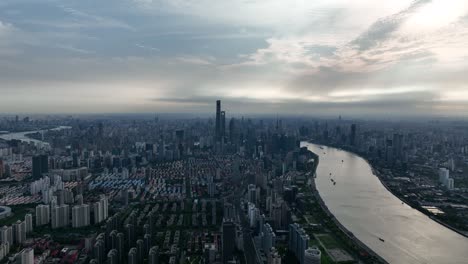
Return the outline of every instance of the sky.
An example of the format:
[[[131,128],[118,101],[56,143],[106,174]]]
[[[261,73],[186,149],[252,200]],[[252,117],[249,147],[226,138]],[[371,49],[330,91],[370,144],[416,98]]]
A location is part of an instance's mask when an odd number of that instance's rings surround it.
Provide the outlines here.
[[[227,113],[368,116],[468,116],[468,0],[458,0],[255,0],[0,0],[0,113],[140,113],[144,112],[201,113],[214,112],[216,99],[221,99]]]

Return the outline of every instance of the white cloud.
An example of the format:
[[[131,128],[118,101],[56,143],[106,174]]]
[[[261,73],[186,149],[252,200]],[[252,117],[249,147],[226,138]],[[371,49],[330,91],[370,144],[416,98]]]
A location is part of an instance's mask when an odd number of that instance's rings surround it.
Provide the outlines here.
[[[297,0],[249,0],[220,1],[216,0],[123,0],[96,2],[96,10],[78,1],[71,6],[58,8],[59,16],[32,16],[16,21],[10,20],[17,28],[0,21],[0,80],[4,85],[0,88],[18,101],[22,90],[33,95],[38,104],[52,104],[62,98],[66,101],[75,100],[74,104],[77,108],[81,103],[91,110],[108,111],[118,109],[118,104],[126,104],[126,109],[145,110],[160,106],[151,100],[157,98],[175,107],[174,102],[182,103],[190,110],[190,100],[200,108],[215,96],[224,98],[237,105],[246,102],[272,103],[294,113],[294,107],[306,109],[312,104],[333,107],[357,107],[358,103],[367,107],[398,108],[391,111],[415,110],[412,105],[422,104],[425,112],[437,103],[437,109],[445,109],[456,100],[468,101],[463,93],[468,77],[463,72],[468,71],[468,23],[459,19],[467,13],[462,1],[432,1],[321,0],[317,1]],[[102,98],[107,94],[113,95],[101,105],[95,98]],[[7,104],[0,99],[0,111],[7,110]],[[134,95],[124,92],[136,88]],[[271,111],[263,106],[256,111]],[[25,55],[21,57],[18,49],[24,49]],[[32,108],[35,104],[33,99],[27,106]],[[434,20],[423,20],[432,16]],[[86,96],[79,97],[77,91]],[[19,107],[9,103],[8,107]]]
[[[71,7],[61,6],[64,11],[68,13],[72,16],[77,19],[76,23],[70,24],[68,25],[73,25],[77,27],[99,27],[120,28],[130,30],[136,30],[127,23],[121,21],[110,17],[100,16],[81,11]]]

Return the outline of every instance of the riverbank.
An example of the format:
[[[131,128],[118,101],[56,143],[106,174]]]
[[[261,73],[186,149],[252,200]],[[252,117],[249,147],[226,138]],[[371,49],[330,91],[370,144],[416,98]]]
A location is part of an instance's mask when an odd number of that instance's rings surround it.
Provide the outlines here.
[[[38,130],[26,131],[9,133],[5,134],[0,134],[0,139],[7,140],[5,141],[14,140],[18,140],[26,142],[31,142],[43,144],[47,144],[48,146],[48,143],[41,140],[30,137],[30,135],[37,133],[44,133],[50,131],[58,131],[67,129],[71,129],[73,127],[67,126],[58,126],[58,127],[46,129]]]
[[[350,152],[360,157],[366,161],[371,166],[373,174],[378,178],[381,183],[389,192],[400,200],[407,205],[416,210],[417,210],[422,213],[428,217],[432,220],[445,227],[467,238],[468,238],[468,234],[467,234],[462,231],[457,229],[442,221],[438,219],[428,211],[423,209],[423,208],[411,206],[405,199],[393,191],[386,183],[379,171],[375,169],[373,165],[368,160],[356,153],[352,152]]]
[[[402,202],[414,209],[420,212],[432,220],[458,234],[468,238],[468,234],[438,219],[428,211],[422,208],[413,206],[403,197],[397,193],[392,190],[387,184],[383,176],[378,169],[376,169],[374,164],[361,154],[349,149],[344,149],[338,146],[328,145],[320,143],[315,143],[307,140],[308,143],[315,144],[336,148],[350,153],[364,160],[370,167],[373,175],[377,177],[377,178],[387,191],[397,198]]]
[[[365,244],[361,241],[351,232],[339,222],[336,218],[330,211],[321,197],[316,187],[315,180],[314,176],[310,181],[310,187],[313,195],[318,202],[320,206],[325,213],[333,222],[343,234],[345,234],[348,239],[352,241],[360,248],[380,263],[385,263],[385,264],[389,263],[376,253]],[[313,155],[316,162],[312,171],[312,175],[316,176],[316,169],[318,168],[320,161],[319,155],[309,150]]]
[[[380,263],[383,263],[387,264],[389,263],[371,249],[365,244],[356,237],[355,238],[354,234],[344,227],[329,210],[328,208],[320,196],[319,192],[317,190],[315,185],[315,181],[311,181],[310,188],[311,186],[312,192],[312,193],[316,199],[319,203],[322,209],[326,214],[341,231],[343,233],[347,236],[347,238],[353,241],[357,246],[361,248],[376,260]]]

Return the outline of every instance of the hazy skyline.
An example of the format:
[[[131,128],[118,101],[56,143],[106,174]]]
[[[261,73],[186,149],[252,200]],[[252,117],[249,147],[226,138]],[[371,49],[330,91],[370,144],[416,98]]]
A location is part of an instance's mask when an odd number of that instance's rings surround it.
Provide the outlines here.
[[[321,0],[317,1],[253,0],[218,1],[214,0],[124,0],[100,1],[86,0],[74,1],[52,0],[2,0],[0,6],[0,113],[49,113],[176,112],[204,113],[214,111],[214,100],[220,97],[227,109],[240,113],[253,113],[377,115],[433,115],[468,116],[468,4],[467,0],[433,1]]]

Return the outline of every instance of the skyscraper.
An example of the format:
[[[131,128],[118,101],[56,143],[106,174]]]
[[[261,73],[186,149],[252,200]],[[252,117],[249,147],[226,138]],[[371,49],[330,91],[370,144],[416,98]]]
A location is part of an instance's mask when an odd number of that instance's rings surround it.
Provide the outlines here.
[[[90,225],[90,210],[88,205],[86,204],[82,204],[84,205],[77,205],[72,208],[72,227],[76,228],[88,226]]]
[[[137,254],[137,250],[136,248],[132,248],[129,250],[128,257],[128,262],[126,263],[131,264],[137,264],[138,262]]]
[[[4,166],[3,161],[0,157],[0,178],[3,178],[4,172]]]
[[[106,196],[105,195],[101,195],[100,200],[97,202],[93,204],[94,222],[94,224],[100,223],[108,218],[108,201]]]
[[[105,243],[103,239],[97,239],[93,249],[93,252],[94,256],[98,263],[103,263],[105,260]]]
[[[34,179],[38,179],[41,178],[43,173],[48,173],[49,168],[48,167],[48,155],[37,155],[39,156],[34,156],[32,159],[32,175]]]
[[[149,264],[158,264],[159,262],[159,248],[156,246],[155,246],[151,248],[149,252],[148,261]]]
[[[119,255],[116,249],[113,249],[109,251],[107,257],[107,263],[110,264],[118,264],[118,260],[122,258],[119,257]]]
[[[224,139],[226,135],[225,133],[226,127],[225,120],[226,116],[225,118],[226,113],[225,111],[221,111],[220,129],[220,140]]]
[[[26,227],[26,233],[28,233],[33,231],[33,219],[32,214],[26,214],[25,216],[25,220],[24,220]]]
[[[1,243],[7,243],[10,245],[14,244],[13,243],[13,228],[10,226],[3,226],[0,230],[0,235]]]
[[[38,179],[41,178],[42,174],[42,170],[41,168],[42,164],[41,161],[41,157],[39,156],[34,156],[32,159],[32,175],[34,179]]]
[[[24,249],[19,253],[18,258],[20,258],[20,259],[19,263],[24,264],[34,264],[34,249],[30,248],[25,248],[27,249]]]
[[[256,204],[257,192],[256,186],[253,184],[249,184],[248,187],[248,202],[253,203],[251,204]]]
[[[309,237],[304,230],[299,224],[295,223],[289,226],[289,250],[294,253],[297,258],[301,264],[304,264],[304,255],[309,243]]]
[[[229,221],[224,221],[222,227],[222,253],[223,263],[227,263],[228,261],[232,259],[232,258],[236,243],[235,244],[236,234],[236,229],[234,223]]]
[[[49,224],[50,220],[50,209],[49,205],[38,205],[36,208],[36,226],[40,226]]]
[[[276,236],[270,224],[266,223],[265,225],[264,223],[263,234],[263,239],[262,244],[264,252],[269,256],[271,248],[275,247],[276,245]]]
[[[132,224],[127,224],[125,227],[126,237],[128,245],[130,248],[135,246],[135,237],[136,239],[135,226]]]
[[[21,222],[19,219],[17,222],[13,224],[13,230],[14,242],[18,244],[22,244],[26,239],[26,226],[25,222]]]
[[[68,226],[70,221],[69,219],[69,215],[70,209],[69,211],[69,206],[65,204],[66,205],[57,206],[53,207],[51,211],[52,227],[53,229],[57,228],[66,227]]]
[[[215,137],[216,141],[218,141],[220,140],[220,136],[221,120],[221,102],[222,101],[218,100],[216,102],[216,116],[215,133]]]

